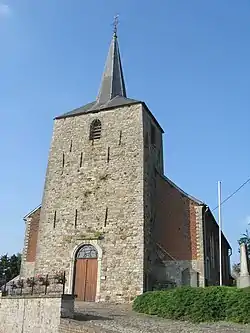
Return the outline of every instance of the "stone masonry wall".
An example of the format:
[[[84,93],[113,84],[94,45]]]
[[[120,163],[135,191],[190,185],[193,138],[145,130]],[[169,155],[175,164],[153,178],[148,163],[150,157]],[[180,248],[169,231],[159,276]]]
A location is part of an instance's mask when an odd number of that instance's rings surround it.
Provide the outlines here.
[[[0,333],[17,333],[21,332],[26,333],[54,333],[58,332],[61,317],[69,316],[69,319],[73,317],[73,306],[74,301],[72,297],[68,296],[68,299],[63,300],[59,297],[2,297],[0,300]],[[68,312],[70,308],[71,313]]]
[[[144,265],[145,277],[144,290],[151,290],[151,285],[150,276],[152,275],[153,265],[153,260],[155,249],[154,241],[152,235],[153,226],[155,222],[156,212],[156,170],[161,173],[163,173],[163,158],[162,135],[162,131],[148,112],[144,108],[143,113],[144,144],[144,221],[145,221],[144,238],[145,249],[144,256]]]
[[[38,234],[41,208],[40,207],[36,209],[36,210],[26,217],[25,222],[25,236],[23,252],[22,257],[21,271],[20,274],[22,276],[33,276],[34,274],[35,263],[36,257],[36,250]]]
[[[183,193],[166,179],[157,173],[157,202],[156,221],[154,229],[154,239],[165,250],[165,260],[163,257],[162,261],[165,262],[165,266],[159,266],[159,273],[155,267],[155,274],[157,279],[164,278],[179,285],[183,284],[182,272],[188,269],[199,273],[199,285],[204,285],[204,269],[203,246],[202,212],[202,208],[198,204]]]
[[[73,254],[75,248],[85,243],[96,242],[102,253],[102,257],[99,261],[98,271],[97,294],[96,300],[128,301],[143,291],[143,270],[144,250],[143,235],[144,223],[143,190],[143,136],[142,105],[135,105],[62,119],[55,120],[54,130],[50,152],[42,204],[35,270],[36,274],[51,274],[59,270],[66,270],[68,292],[72,292],[70,283],[73,274],[72,265],[74,261]],[[91,122],[96,118],[100,119],[102,123],[101,140],[89,141],[89,130]]]

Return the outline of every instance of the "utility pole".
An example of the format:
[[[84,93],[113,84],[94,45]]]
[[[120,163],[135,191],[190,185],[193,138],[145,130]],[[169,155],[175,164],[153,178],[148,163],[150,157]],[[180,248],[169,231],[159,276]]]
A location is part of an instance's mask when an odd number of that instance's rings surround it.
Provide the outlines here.
[[[220,285],[221,287],[223,283],[222,278],[222,227],[221,210],[221,181],[218,181],[218,213],[219,231],[219,267],[220,281]]]

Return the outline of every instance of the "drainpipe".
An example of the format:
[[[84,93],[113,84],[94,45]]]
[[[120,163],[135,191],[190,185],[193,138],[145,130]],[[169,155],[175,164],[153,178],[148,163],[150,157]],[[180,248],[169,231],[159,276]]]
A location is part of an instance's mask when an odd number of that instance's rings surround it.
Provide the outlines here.
[[[232,255],[232,249],[231,246],[228,250],[228,257],[227,261],[228,269],[228,275],[231,279],[232,275],[232,271],[230,263],[230,258]]]

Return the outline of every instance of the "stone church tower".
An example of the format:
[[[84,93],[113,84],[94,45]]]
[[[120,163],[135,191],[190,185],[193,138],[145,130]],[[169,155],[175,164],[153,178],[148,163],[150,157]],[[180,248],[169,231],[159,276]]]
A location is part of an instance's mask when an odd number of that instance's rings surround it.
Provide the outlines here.
[[[206,275],[206,259],[212,256],[210,249],[205,250],[203,217],[204,213],[204,204],[184,192],[163,175],[163,151],[162,138],[163,130],[144,102],[127,97],[117,38],[114,32],[109,50],[99,92],[96,101],[55,118],[53,134],[49,157],[42,203],[39,207],[25,217],[26,229],[21,275],[26,277],[38,274],[53,274],[58,271],[66,271],[67,285],[67,292],[77,294],[79,299],[90,301],[110,301],[127,302],[146,290],[150,290],[157,281],[164,283],[205,285]],[[225,246],[225,266],[229,263],[227,241],[223,237]],[[212,272],[217,270],[217,266],[211,266]],[[212,213],[208,220],[213,220]],[[215,225],[213,221],[207,225]]]

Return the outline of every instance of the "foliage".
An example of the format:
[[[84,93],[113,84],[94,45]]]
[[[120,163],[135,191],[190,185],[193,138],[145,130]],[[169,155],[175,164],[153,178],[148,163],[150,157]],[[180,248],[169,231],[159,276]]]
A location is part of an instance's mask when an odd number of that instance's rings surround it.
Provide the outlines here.
[[[39,284],[43,286],[43,285],[45,286],[49,286],[50,283],[47,275],[46,277],[39,275],[37,276],[38,282]]]
[[[35,286],[37,284],[37,280],[34,278],[27,278],[26,281],[27,286],[30,287]]]
[[[6,254],[0,257],[0,285],[4,283],[5,281],[9,281],[15,277],[19,275],[21,263],[21,255],[22,254],[18,253],[11,256],[10,257]]]
[[[243,243],[247,245],[248,255],[250,260],[250,237],[248,229],[246,229],[245,233],[241,235],[241,237],[238,241],[238,243],[239,245]],[[233,265],[232,270],[234,273],[239,274],[240,272],[240,263],[237,263]]]
[[[250,257],[250,237],[248,229],[247,229],[245,233],[243,234],[242,235],[240,239],[239,238],[238,243],[239,245],[243,243],[247,245],[248,253]]]
[[[240,263],[236,263],[238,264],[234,264],[232,268],[233,272],[235,272],[237,274],[241,273],[240,272]]]
[[[56,272],[54,276],[55,282],[58,284],[64,284],[66,282],[65,275],[63,271],[58,271],[60,272]]]
[[[238,239],[238,244],[246,244],[248,253],[249,260],[250,258],[250,237],[248,229],[247,228],[245,233],[241,235],[240,239]],[[236,274],[237,276],[240,272],[240,263],[236,263],[238,264],[234,264],[232,268],[232,272]],[[239,251],[240,253],[240,248]]]
[[[24,286],[24,280],[23,279],[19,279],[16,284],[17,286],[17,288],[23,288]]]
[[[237,289],[237,292],[231,293],[231,294],[228,300],[226,311],[226,317],[230,319],[230,321],[234,321],[233,322],[246,324],[250,322],[250,288],[246,288],[244,289]]]
[[[225,321],[229,321],[241,323],[246,323],[250,322],[250,289],[239,289],[232,287],[213,287],[201,288],[182,287],[163,291],[147,292],[137,297],[134,302],[133,309],[138,312],[154,315],[165,318],[179,320],[188,320],[194,322]]]

